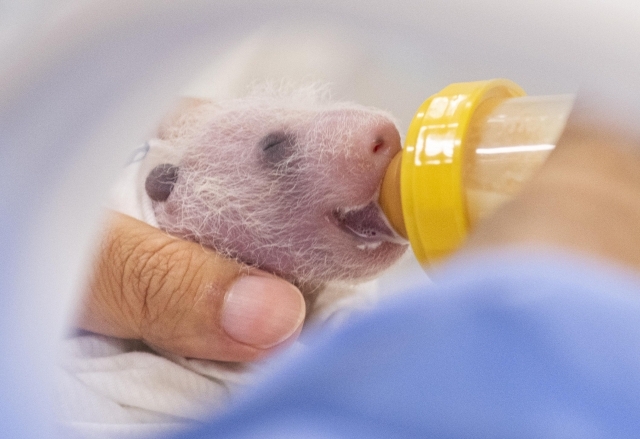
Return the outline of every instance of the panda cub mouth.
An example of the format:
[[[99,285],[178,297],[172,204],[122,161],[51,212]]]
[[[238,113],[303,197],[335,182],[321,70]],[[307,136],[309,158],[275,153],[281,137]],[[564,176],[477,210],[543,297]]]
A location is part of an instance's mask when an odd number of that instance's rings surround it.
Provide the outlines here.
[[[374,249],[384,242],[389,242],[397,244],[406,244],[406,241],[395,232],[389,224],[377,203],[373,201],[363,207],[351,208],[337,208],[332,211],[332,222],[339,228],[346,233],[354,237],[362,243],[357,248],[366,249]]]

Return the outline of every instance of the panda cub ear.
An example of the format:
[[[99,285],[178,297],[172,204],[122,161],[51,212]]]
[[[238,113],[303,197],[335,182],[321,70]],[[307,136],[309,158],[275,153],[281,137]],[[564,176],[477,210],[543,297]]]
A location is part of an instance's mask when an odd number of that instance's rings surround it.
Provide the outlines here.
[[[145,181],[145,189],[149,197],[154,201],[162,202],[166,201],[171,193],[178,178],[179,167],[174,165],[165,163],[157,166],[151,170]]]

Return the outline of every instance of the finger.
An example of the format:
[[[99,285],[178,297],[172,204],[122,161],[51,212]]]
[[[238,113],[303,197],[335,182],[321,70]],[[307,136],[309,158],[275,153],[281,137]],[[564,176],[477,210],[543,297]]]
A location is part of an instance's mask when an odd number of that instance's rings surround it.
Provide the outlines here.
[[[182,356],[229,361],[247,361],[264,355],[269,349],[294,340],[300,330],[305,314],[305,304],[300,291],[292,285],[276,277],[225,258],[197,244],[178,239],[144,223],[122,214],[114,213],[109,220],[109,226],[78,316],[78,325],[86,330],[122,338],[142,339],[149,344]]]

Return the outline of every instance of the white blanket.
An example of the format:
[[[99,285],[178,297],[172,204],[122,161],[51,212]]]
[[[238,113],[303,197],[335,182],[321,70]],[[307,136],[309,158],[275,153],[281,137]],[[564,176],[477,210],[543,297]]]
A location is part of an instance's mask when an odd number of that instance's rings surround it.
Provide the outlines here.
[[[223,408],[242,386],[250,385],[254,376],[267,364],[228,363],[191,359],[155,352],[139,341],[124,340],[87,333],[79,333],[63,341],[58,379],[57,410],[61,425],[82,437],[93,438],[129,437],[136,438],[186,427],[191,423],[204,420],[214,412]],[[367,307],[366,303],[374,301],[375,293],[364,291],[336,303],[333,312],[327,312],[331,317],[325,323],[329,328],[339,323],[356,308]],[[288,349],[305,349],[299,341]]]

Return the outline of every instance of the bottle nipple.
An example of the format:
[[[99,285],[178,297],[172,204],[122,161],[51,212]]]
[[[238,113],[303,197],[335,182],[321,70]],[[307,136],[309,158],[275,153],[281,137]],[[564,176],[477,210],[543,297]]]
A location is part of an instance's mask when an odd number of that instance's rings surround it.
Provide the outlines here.
[[[402,150],[395,155],[390,163],[386,171],[382,181],[379,198],[379,203],[382,210],[390,224],[397,233],[407,240],[408,237],[404,221],[404,217],[402,209],[400,172],[402,159]]]

